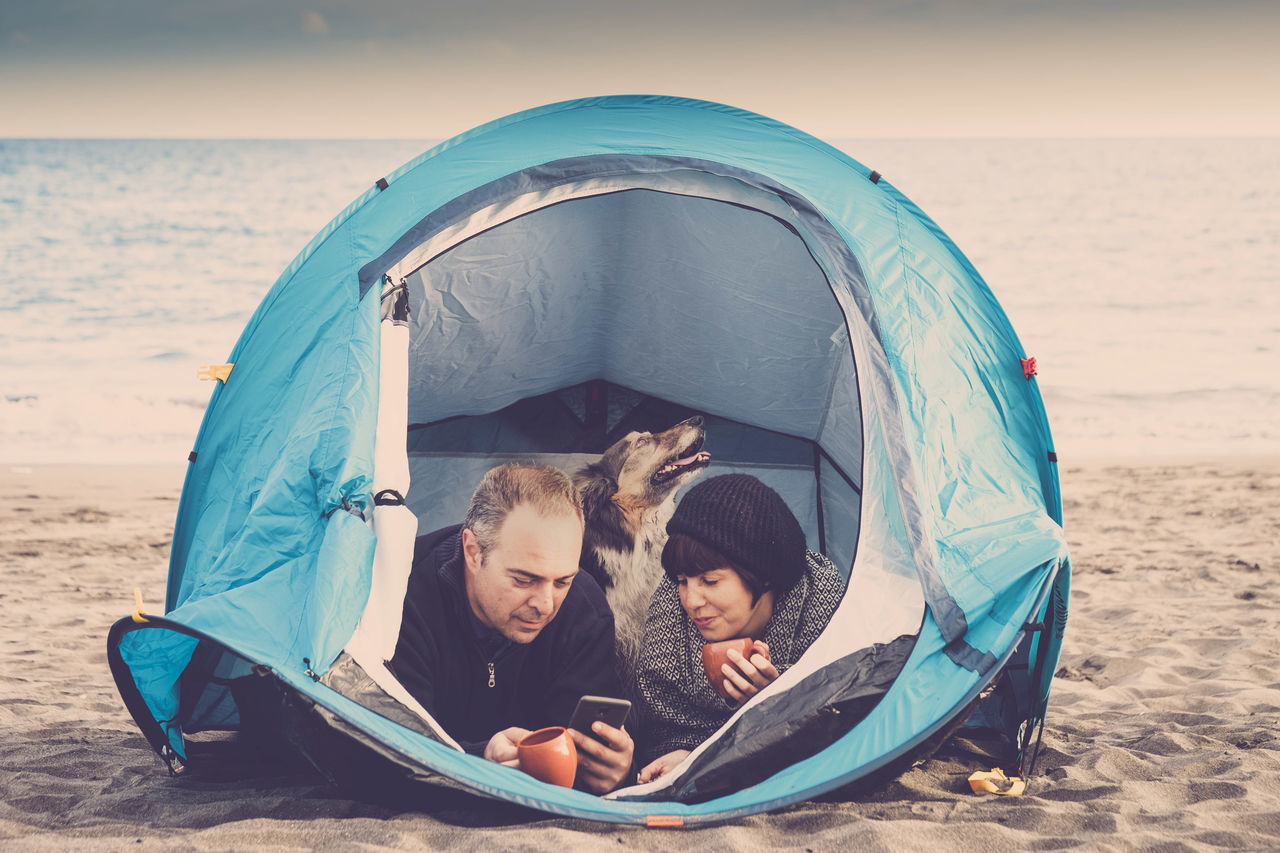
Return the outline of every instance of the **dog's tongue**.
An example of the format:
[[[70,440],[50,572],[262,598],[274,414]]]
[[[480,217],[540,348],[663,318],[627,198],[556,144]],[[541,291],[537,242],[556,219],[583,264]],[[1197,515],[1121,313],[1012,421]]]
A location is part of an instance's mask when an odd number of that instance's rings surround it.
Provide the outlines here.
[[[704,452],[697,452],[687,457],[676,460],[673,464],[677,466],[683,466],[691,464],[705,456],[709,458],[709,455]]]

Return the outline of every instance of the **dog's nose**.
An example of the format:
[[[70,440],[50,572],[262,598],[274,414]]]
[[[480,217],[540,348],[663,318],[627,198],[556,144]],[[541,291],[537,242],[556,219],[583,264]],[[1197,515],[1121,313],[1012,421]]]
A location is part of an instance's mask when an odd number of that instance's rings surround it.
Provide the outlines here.
[[[683,422],[684,425],[701,428],[704,424],[704,418],[699,415],[690,418]]]

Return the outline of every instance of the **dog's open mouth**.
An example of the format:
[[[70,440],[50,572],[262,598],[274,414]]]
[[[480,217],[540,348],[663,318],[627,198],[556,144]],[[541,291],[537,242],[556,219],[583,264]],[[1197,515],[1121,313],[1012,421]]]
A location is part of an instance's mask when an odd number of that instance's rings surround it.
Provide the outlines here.
[[[677,458],[663,466],[652,476],[652,483],[659,484],[685,473],[691,472],[707,466],[711,457],[709,453],[701,450],[703,439],[700,435],[686,448],[678,453]]]

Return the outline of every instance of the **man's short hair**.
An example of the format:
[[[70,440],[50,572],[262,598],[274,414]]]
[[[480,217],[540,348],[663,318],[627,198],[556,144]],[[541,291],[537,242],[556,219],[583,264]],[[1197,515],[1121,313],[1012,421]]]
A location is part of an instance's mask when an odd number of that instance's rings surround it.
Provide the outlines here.
[[[496,467],[487,472],[474,493],[463,526],[472,531],[480,547],[482,557],[486,556],[497,540],[498,533],[507,516],[518,505],[527,504],[543,516],[574,515],[582,524],[583,514],[581,498],[570,477],[562,471],[548,466],[523,463],[512,463]]]

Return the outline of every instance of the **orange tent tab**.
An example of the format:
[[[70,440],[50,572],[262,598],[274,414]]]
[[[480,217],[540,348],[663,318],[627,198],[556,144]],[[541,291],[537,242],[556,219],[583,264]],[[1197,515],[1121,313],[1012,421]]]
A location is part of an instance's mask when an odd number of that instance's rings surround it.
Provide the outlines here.
[[[200,380],[217,380],[225,383],[235,364],[225,364],[205,365],[198,368],[196,377]]]
[[[684,821],[682,817],[677,815],[648,815],[646,818],[646,826],[651,827],[683,827]]]

